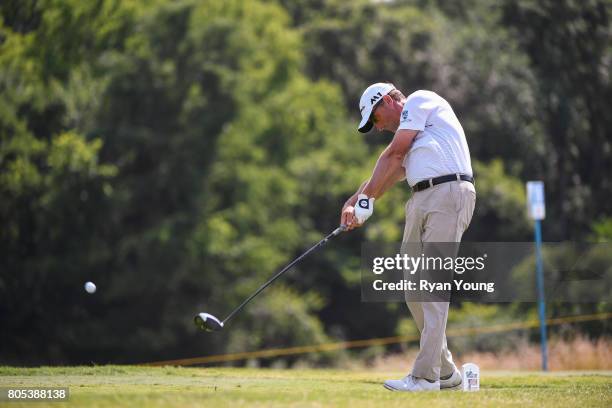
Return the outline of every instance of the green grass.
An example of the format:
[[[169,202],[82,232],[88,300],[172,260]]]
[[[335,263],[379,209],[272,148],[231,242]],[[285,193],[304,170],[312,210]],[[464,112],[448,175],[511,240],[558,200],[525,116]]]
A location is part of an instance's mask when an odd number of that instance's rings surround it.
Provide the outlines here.
[[[482,372],[481,392],[471,393],[448,391],[410,394],[386,391],[382,386],[384,379],[401,377],[404,373],[330,370],[273,370],[269,369],[145,367],[123,366],[102,366],[98,367],[64,367],[22,368],[0,367],[0,387],[13,386],[27,387],[42,386],[70,387],[70,400],[66,403],[0,403],[4,406],[60,407],[64,406],[111,407],[262,407],[286,406],[307,407],[470,407],[494,407],[513,406],[525,408],[530,406],[559,408],[568,407],[612,406],[612,372],[570,372],[542,374],[533,372]]]

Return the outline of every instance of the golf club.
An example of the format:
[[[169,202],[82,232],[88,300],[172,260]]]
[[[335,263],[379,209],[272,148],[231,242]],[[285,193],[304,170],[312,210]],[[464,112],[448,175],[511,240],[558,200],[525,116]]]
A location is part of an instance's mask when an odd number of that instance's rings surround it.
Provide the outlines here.
[[[256,296],[283,274],[313,251],[322,246],[331,238],[338,235],[347,229],[345,225],[341,225],[312,247],[295,259],[293,261],[278,272],[245,300],[222,321],[221,321],[215,316],[208,313],[200,313],[194,317],[194,321],[197,327],[206,331],[220,331],[229,320]]]

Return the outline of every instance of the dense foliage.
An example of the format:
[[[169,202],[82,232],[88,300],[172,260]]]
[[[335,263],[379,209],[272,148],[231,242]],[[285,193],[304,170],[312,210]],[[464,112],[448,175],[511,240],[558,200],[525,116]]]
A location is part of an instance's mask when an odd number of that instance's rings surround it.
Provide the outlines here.
[[[135,362],[268,347],[287,346],[394,334],[408,313],[402,304],[361,304],[359,282],[360,244],[365,241],[393,242],[402,238],[403,204],[409,197],[408,187],[398,185],[381,200],[368,227],[341,238],[294,270],[234,322],[232,330],[219,335],[196,334],[190,318],[201,309],[224,315],[272,273],[337,225],[341,205],[367,176],[389,134],[361,136],[356,132],[358,96],[373,81],[390,80],[407,93],[420,88],[436,90],[450,101],[466,129],[477,179],[478,204],[466,241],[518,241],[532,238],[525,212],[524,180],[541,179],[547,182],[548,219],[544,225],[545,240],[611,239],[612,155],[612,116],[607,113],[612,96],[612,11],[605,1],[530,1],[524,0],[448,2],[422,0],[385,2],[328,0],[272,1],[10,0],[0,3],[0,315],[0,362],[21,364]],[[90,279],[100,288],[92,297],[81,286]]]

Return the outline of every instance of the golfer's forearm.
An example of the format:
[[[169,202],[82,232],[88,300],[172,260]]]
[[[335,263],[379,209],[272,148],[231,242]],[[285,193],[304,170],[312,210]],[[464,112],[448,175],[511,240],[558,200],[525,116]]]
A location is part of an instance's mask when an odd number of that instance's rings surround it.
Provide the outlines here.
[[[403,159],[404,158],[397,154],[387,148],[381,155],[378,160],[372,175],[369,181],[361,192],[369,197],[380,198],[384,193],[389,188],[398,180],[398,172],[401,170]]]
[[[343,207],[344,209],[348,206],[353,206],[356,204],[358,195],[361,194],[366,185],[368,181],[369,180],[365,180],[360,186],[354,195],[351,196],[345,203]]]
[[[390,178],[388,182],[384,185],[381,195],[383,195],[394,185],[405,178],[405,171],[404,167],[401,167],[395,171],[394,177]]]

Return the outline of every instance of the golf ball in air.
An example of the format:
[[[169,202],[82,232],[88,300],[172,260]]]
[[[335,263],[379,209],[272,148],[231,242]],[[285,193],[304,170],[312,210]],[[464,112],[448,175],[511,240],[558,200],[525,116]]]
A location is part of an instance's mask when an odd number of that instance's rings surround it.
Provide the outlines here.
[[[96,291],[96,286],[93,282],[89,281],[87,282],[86,282],[84,286],[86,291],[91,294],[95,293]]]

